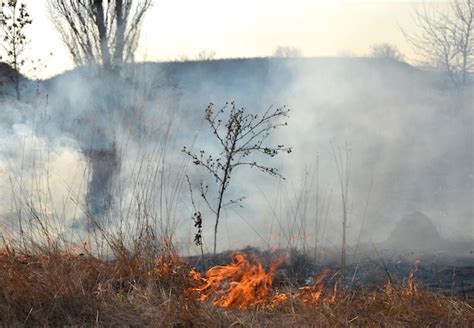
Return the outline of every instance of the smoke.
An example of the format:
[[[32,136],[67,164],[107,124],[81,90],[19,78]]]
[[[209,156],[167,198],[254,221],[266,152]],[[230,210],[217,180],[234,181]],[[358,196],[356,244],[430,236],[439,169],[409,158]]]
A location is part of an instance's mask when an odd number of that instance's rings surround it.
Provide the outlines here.
[[[61,234],[61,227],[72,224],[78,218],[71,203],[84,197],[85,190],[82,178],[87,164],[76,146],[75,140],[64,134],[59,134],[54,138],[50,138],[39,132],[43,128],[36,124],[40,115],[34,106],[3,100],[2,105],[2,121],[0,131],[0,223],[3,237],[7,236],[9,231],[15,232],[28,230],[28,234],[36,238],[39,229],[42,224],[51,225],[50,234],[57,237]]]
[[[289,89],[287,99],[296,94],[292,107],[296,108],[292,123],[300,133],[289,135],[295,146],[295,153],[303,149],[300,162],[310,162],[315,151],[319,152],[323,162],[322,172],[334,172],[334,162],[330,143],[339,147],[348,143],[352,150],[350,197],[351,225],[355,231],[361,226],[366,201],[372,184],[366,223],[368,230],[364,236],[374,240],[382,240],[401,217],[415,210],[422,210],[435,220],[437,226],[445,236],[460,235],[472,230],[472,207],[467,199],[472,196],[472,90],[466,90],[465,99],[438,84],[429,74],[396,62],[359,59],[348,60],[328,59],[292,67],[297,82]]]
[[[231,100],[253,112],[261,112],[269,107],[286,105],[291,108],[289,126],[274,131],[271,142],[293,146],[294,152],[264,163],[279,168],[287,180],[281,181],[252,170],[236,171],[229,192],[230,199],[245,196],[244,208],[230,207],[225,209],[219,239],[222,248],[234,248],[250,244],[265,246],[292,241],[296,246],[313,245],[315,236],[324,234],[323,243],[339,248],[341,232],[341,212],[339,183],[333,153],[350,147],[351,155],[349,197],[349,243],[384,241],[401,218],[414,211],[421,211],[429,216],[444,238],[472,238],[473,224],[472,192],[473,188],[472,89],[457,93],[443,86],[435,75],[398,62],[370,59],[317,58],[313,59],[253,59],[182,63],[140,64],[128,67],[122,76],[98,76],[86,69],[78,69],[39,83],[40,92],[32,82],[25,97],[36,101],[26,105],[7,100],[0,102],[0,133],[3,147],[0,159],[0,177],[5,181],[12,172],[12,163],[23,163],[21,170],[36,171],[36,166],[26,167],[34,153],[29,145],[32,139],[53,155],[48,158],[56,174],[69,178],[70,166],[83,173],[67,182],[81,206],[81,215],[69,215],[69,226],[93,229],[97,225],[127,230],[132,221],[149,217],[161,232],[174,232],[189,252],[193,252],[190,197],[183,177],[187,173],[196,188],[202,180],[213,190],[212,178],[188,163],[180,151],[183,146],[216,151],[211,135],[203,121],[203,111],[210,101],[218,107]],[[211,241],[213,213],[204,213],[204,242]],[[55,185],[50,193],[58,199],[68,194]],[[2,199],[10,199],[11,188],[2,183]],[[3,204],[0,216],[10,218],[8,204]],[[197,200],[199,209],[205,212],[206,204]],[[136,205],[147,203],[147,213]],[[74,159],[74,164],[64,158]]]

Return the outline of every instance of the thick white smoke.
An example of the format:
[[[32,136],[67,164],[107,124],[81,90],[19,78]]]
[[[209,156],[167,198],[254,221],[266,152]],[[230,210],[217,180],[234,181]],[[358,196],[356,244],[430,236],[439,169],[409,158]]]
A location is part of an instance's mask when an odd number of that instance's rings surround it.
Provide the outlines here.
[[[64,214],[69,222],[76,220],[74,227],[90,228],[91,203],[102,198],[91,215],[104,217],[100,223],[108,227],[128,225],[139,216],[131,204],[138,199],[150,205],[153,222],[163,232],[173,230],[192,252],[192,209],[184,175],[188,174],[195,186],[202,180],[212,185],[212,179],[189,164],[180,150],[184,145],[198,149],[214,149],[212,137],[203,121],[203,110],[210,101],[218,107],[231,100],[251,111],[260,112],[272,105],[291,107],[289,127],[274,131],[272,142],[293,146],[294,152],[265,163],[278,167],[286,178],[284,182],[251,170],[236,172],[229,196],[233,198],[245,195],[244,208],[227,208],[222,219],[220,242],[223,248],[234,248],[249,244],[266,246],[279,240],[302,238],[302,230],[308,240],[314,240],[317,205],[332,193],[324,242],[335,245],[340,245],[341,209],[337,174],[332,152],[350,144],[352,158],[349,197],[349,242],[356,243],[362,227],[361,239],[365,241],[380,241],[386,239],[392,229],[405,214],[418,210],[428,215],[444,237],[473,238],[472,179],[472,90],[465,90],[462,95],[444,87],[437,76],[397,62],[368,59],[316,59],[256,59],[182,63],[142,64],[131,67],[122,78],[97,76],[86,70],[77,70],[40,83],[39,94],[34,93],[35,85],[31,83],[29,99],[36,99],[34,104],[23,105],[4,98],[0,104],[0,135],[2,147],[0,166],[1,191],[3,202],[0,214],[7,221],[12,219],[10,200],[13,190],[9,184],[13,165],[27,176],[34,176],[40,161],[35,156],[40,148],[51,175],[59,177],[50,185],[57,206],[73,190],[81,211]],[[205,242],[210,241],[213,219],[210,212],[204,216]],[[309,183],[319,156],[318,185]],[[197,202],[203,212],[206,205]]]

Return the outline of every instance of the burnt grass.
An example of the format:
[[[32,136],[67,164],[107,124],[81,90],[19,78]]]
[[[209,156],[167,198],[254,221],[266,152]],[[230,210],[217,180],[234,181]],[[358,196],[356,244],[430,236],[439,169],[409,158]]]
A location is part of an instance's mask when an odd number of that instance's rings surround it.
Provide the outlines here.
[[[447,258],[440,258],[436,253],[426,253],[422,255],[418,255],[413,252],[403,254],[393,250],[390,255],[376,257],[372,254],[360,257],[356,264],[349,264],[345,271],[345,288],[362,288],[368,286],[379,286],[389,282],[396,285],[402,286],[406,284],[410,272],[414,267],[417,259],[420,263],[415,278],[417,285],[428,290],[448,296],[456,297],[470,303],[474,303],[474,263],[471,256],[451,256]],[[283,285],[302,286],[309,284],[313,280],[314,276],[319,274],[325,269],[329,269],[329,274],[325,282],[330,284],[340,279],[342,272],[337,254],[331,254],[316,264],[313,255],[296,249],[284,250],[261,250],[249,246],[238,251],[262,262],[268,268],[271,262],[280,257],[285,257],[286,259],[277,270],[274,283]],[[203,274],[211,265],[225,265],[232,259],[232,255],[236,251],[227,251],[218,254],[214,260],[210,254],[205,255],[205,266],[201,256],[186,257],[186,261]]]
[[[180,258],[173,252],[164,252],[158,256],[147,254],[136,254],[121,246],[114,249],[114,259],[99,258],[89,253],[70,253],[58,250],[40,249],[25,251],[6,249],[0,250],[0,327],[55,327],[60,326],[83,327],[104,327],[119,326],[126,327],[287,327],[293,325],[311,327],[473,327],[474,319],[472,284],[473,266],[457,267],[454,276],[452,268],[436,269],[421,264],[415,275],[416,291],[407,293],[407,277],[414,263],[369,262],[348,267],[343,278],[336,264],[326,264],[329,270],[326,280],[326,293],[330,294],[335,281],[339,281],[341,286],[333,303],[322,301],[312,304],[303,303],[291,297],[285,302],[274,306],[250,306],[245,309],[216,307],[210,302],[200,302],[192,290],[198,283],[189,277],[192,269],[205,271],[198,257]],[[322,270],[322,266],[315,266],[310,257],[293,250],[276,273],[272,289],[291,292],[311,282],[311,275]],[[248,248],[244,250],[252,261],[261,261],[267,266],[279,253]],[[212,264],[221,265],[229,264],[231,252],[218,254]],[[392,282],[390,292],[383,288],[389,278]]]

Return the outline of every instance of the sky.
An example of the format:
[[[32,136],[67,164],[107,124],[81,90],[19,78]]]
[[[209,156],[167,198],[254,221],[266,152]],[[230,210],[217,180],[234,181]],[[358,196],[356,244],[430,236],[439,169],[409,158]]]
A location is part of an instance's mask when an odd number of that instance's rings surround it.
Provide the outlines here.
[[[368,54],[372,44],[386,42],[396,45],[409,61],[415,59],[414,53],[404,39],[402,28],[407,31],[413,31],[415,27],[413,23],[413,11],[418,2],[414,1],[395,1],[383,0],[379,1],[337,0],[234,0],[155,0],[155,5],[148,14],[144,24],[137,58],[141,60],[154,61],[162,61],[173,60],[184,57],[193,58],[199,52],[203,50],[216,52],[216,58],[251,57],[270,56],[278,46],[290,46],[298,48],[304,56],[333,56],[350,54],[360,56]],[[28,58],[42,61],[37,70],[24,72],[27,76],[34,74],[41,78],[57,74],[73,67],[70,57],[61,42],[50,21],[45,5],[48,0],[25,0],[29,8],[34,20],[29,32],[31,41],[28,51]]]

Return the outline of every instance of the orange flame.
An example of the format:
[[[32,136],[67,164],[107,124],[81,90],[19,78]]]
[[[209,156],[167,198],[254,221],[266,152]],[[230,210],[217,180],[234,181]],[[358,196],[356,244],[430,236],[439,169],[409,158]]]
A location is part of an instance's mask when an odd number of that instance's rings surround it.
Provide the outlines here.
[[[289,297],[288,293],[280,292],[276,294],[275,294],[272,299],[270,303],[271,306],[277,306],[287,301]]]
[[[298,299],[299,297],[303,302],[307,303],[311,303],[314,304],[318,302],[323,291],[324,287],[324,280],[328,272],[328,270],[326,269],[317,277],[312,285],[299,288],[301,292],[296,295]]]
[[[149,276],[160,278],[169,278],[179,272],[181,268],[185,267],[185,263],[180,257],[175,254],[170,255],[162,256],[156,259],[154,265],[153,269],[148,272]],[[191,276],[192,272],[198,273],[192,269],[189,273],[191,279],[194,276]]]
[[[328,298],[328,302],[332,304],[335,302],[337,295],[337,281],[336,281],[333,287],[333,294],[329,297]]]
[[[223,266],[216,266],[208,270],[205,275],[205,282],[200,286],[194,289],[202,295],[198,299],[202,301],[211,300],[213,304],[222,307],[237,307],[241,309],[251,306],[264,305],[271,302],[270,292],[274,273],[280,261],[271,265],[268,273],[266,273],[261,263],[252,264],[244,253],[236,253],[231,264]]]
[[[377,295],[376,291],[374,291],[369,294],[369,299],[373,302],[376,300],[377,296]]]
[[[386,295],[391,296],[394,292],[394,288],[389,280],[384,286],[384,288],[383,288]]]
[[[417,260],[414,267],[410,270],[408,278],[407,285],[405,289],[404,294],[406,296],[410,296],[416,294],[417,289],[415,283],[414,278],[414,274],[418,271],[419,265],[420,260]]]
[[[263,307],[273,307],[284,303],[291,298],[299,302],[310,304],[316,304],[320,301],[324,291],[324,281],[328,273],[327,269],[323,270],[311,285],[302,287],[295,293],[279,291],[272,288],[273,277],[276,270],[285,258],[281,258],[271,264],[267,273],[262,264],[258,261],[249,261],[246,254],[242,253],[235,253],[232,263],[226,265],[213,267],[207,271],[203,278],[198,272],[192,270],[189,274],[191,279],[197,282],[204,282],[199,286],[190,290],[198,293],[197,299],[201,301],[211,301],[214,305],[226,308],[233,307],[241,309],[258,306]],[[337,289],[338,285],[337,282],[333,285],[332,293],[322,300],[324,303],[335,303],[337,296]]]
[[[201,274],[195,270],[193,269],[192,268],[189,272],[189,279],[190,277],[191,281],[193,281],[197,282],[202,280]]]

